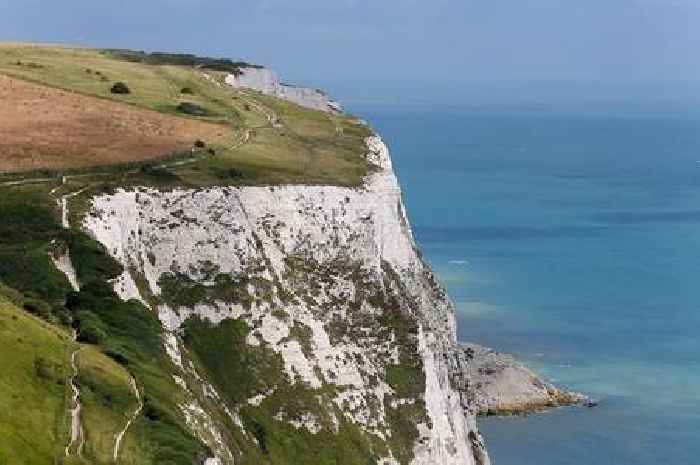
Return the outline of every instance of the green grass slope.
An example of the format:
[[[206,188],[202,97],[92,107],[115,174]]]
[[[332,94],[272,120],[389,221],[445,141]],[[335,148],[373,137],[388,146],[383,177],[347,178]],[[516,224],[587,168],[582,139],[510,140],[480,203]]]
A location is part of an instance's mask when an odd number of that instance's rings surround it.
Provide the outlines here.
[[[206,454],[206,448],[188,431],[178,406],[184,399],[181,391],[171,378],[171,363],[162,345],[162,328],[155,314],[136,301],[124,302],[115,294],[109,281],[121,272],[121,267],[108,256],[104,248],[80,231],[63,229],[45,185],[37,184],[2,189],[0,197],[0,275],[3,317],[0,321],[0,364],[3,374],[0,381],[0,465],[57,463],[98,465],[112,463],[113,435],[126,424],[127,415],[135,410],[136,400],[128,381],[128,374],[133,375],[144,394],[144,408],[125,436],[119,465],[190,465],[193,459]],[[70,378],[69,354],[76,345],[71,341],[69,325],[77,327],[82,346],[78,354],[78,380],[84,405],[83,417],[86,440],[82,459],[62,457],[68,441]],[[49,258],[50,249],[60,246],[69,250],[81,284],[80,292],[73,292],[64,276],[53,268]]]
[[[61,455],[69,434],[69,423],[66,415],[70,389],[66,382],[70,372],[69,358],[73,344],[68,332],[57,328],[21,310],[7,300],[0,292],[0,370],[3,374],[0,378],[0,465],[33,465],[54,464],[57,457]]]
[[[116,434],[124,428],[130,415],[136,410],[137,401],[131,389],[127,370],[92,346],[75,344],[67,329],[58,327],[28,313],[10,301],[6,295],[17,295],[4,286],[0,290],[0,368],[3,374],[0,379],[0,465],[40,465],[44,464],[87,465],[112,464]],[[78,383],[80,389],[81,419],[84,432],[84,443],[81,456],[65,456],[65,448],[70,438],[70,380],[73,373],[70,363],[71,353],[77,349]],[[134,444],[122,449],[119,462],[124,465],[150,463],[150,453]],[[127,430],[127,439],[134,433]]]
[[[227,72],[193,66],[164,64],[150,61],[131,61],[122,59],[113,52],[81,48],[53,47],[28,44],[0,44],[0,74],[173,115],[174,118],[195,118],[224,124],[227,130],[225,138],[213,142],[193,158],[190,154],[166,154],[162,160],[186,162],[182,164],[171,163],[167,168],[152,169],[152,163],[106,168],[80,170],[83,174],[108,172],[113,175],[109,179],[84,177],[84,182],[95,181],[112,185],[159,185],[178,186],[308,184],[359,185],[370,168],[364,157],[365,151],[364,139],[372,133],[368,127],[349,115],[326,113],[309,109],[250,90],[235,89],[222,83]],[[206,111],[207,115],[196,117],[182,113],[177,107],[183,102],[194,103]],[[115,82],[125,82],[132,91],[128,94],[114,94],[109,91]],[[23,179],[31,174],[11,175],[5,179]],[[34,177],[52,176],[58,173],[32,173]]]
[[[113,453],[116,435],[123,430],[129,418],[137,410],[138,402],[130,386],[130,376],[126,369],[93,347],[85,346],[79,352],[77,357],[78,375],[77,379],[81,394],[81,403],[83,407],[82,420],[85,433],[85,443],[83,454],[85,461],[92,464],[113,464]],[[119,463],[123,465],[143,463],[144,455],[139,449],[126,454],[122,444]],[[131,432],[127,430],[127,435]]]

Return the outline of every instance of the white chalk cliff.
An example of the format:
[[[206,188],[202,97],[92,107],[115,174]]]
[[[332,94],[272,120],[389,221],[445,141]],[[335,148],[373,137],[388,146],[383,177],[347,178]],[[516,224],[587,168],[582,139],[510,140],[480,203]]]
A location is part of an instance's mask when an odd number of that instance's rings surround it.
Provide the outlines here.
[[[190,400],[180,406],[191,430],[210,447],[213,457],[207,463],[235,463],[239,453],[229,440],[221,412],[248,436],[238,414],[241,406],[227,403],[215,385],[192,362],[181,332],[188,318],[195,316],[217,323],[229,318],[245,321],[252,329],[247,344],[267,347],[281,355],[289,381],[316,390],[328,385],[342,386],[333,393],[331,429],[348,421],[387,446],[379,455],[383,464],[408,463],[427,465],[487,465],[489,461],[472,411],[467,404],[467,379],[453,374],[459,370],[456,346],[456,324],[453,306],[416,248],[386,146],[377,136],[367,138],[367,158],[376,168],[359,187],[312,186],[216,187],[194,190],[159,191],[151,189],[120,190],[95,197],[83,225],[127,270],[114,284],[122,299],[140,299],[156,311],[166,331],[165,346],[173,361],[173,378]],[[184,286],[199,286],[206,298],[189,306],[170,299],[165,284],[174,280]],[[395,426],[397,415],[415,424],[409,454],[400,454],[394,440],[403,431]],[[279,419],[316,434],[324,423],[311,412],[291,418],[280,412]],[[234,292],[217,292],[222,275],[240,287]],[[410,373],[417,368],[419,377],[401,385],[391,373]],[[259,405],[272,392],[262,392],[247,400],[249,406]]]
[[[308,87],[298,86],[282,83],[276,73],[268,68],[254,67],[242,67],[237,74],[230,74],[224,79],[227,84],[237,88],[247,88],[256,90],[268,95],[270,95],[287,100],[308,108],[329,112],[336,112],[343,111],[339,103],[331,99],[323,92],[317,89],[313,89]]]

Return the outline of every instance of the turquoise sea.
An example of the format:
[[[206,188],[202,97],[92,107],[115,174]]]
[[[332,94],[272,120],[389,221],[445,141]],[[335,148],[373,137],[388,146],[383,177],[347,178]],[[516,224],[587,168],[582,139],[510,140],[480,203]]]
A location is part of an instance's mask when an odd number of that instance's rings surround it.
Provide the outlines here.
[[[515,354],[550,380],[600,399],[598,408],[567,408],[525,417],[484,419],[480,422],[494,465],[700,465],[700,111],[687,108],[646,108],[642,106],[501,109],[357,104],[350,109],[370,121],[389,144],[418,242],[455,301],[459,314],[459,337]]]

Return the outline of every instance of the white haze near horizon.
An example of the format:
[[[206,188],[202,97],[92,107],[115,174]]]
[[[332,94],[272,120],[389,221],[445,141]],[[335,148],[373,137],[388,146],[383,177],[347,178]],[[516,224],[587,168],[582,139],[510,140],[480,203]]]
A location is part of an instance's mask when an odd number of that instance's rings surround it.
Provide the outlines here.
[[[405,101],[457,98],[487,102],[492,99],[517,100],[528,94],[533,100],[578,97],[586,99],[637,98],[688,100],[700,101],[700,0],[382,0],[299,0],[123,0],[119,1],[69,0],[50,2],[43,0],[4,0],[0,6],[0,40],[13,40],[72,43],[100,47],[118,47],[187,52],[238,58],[273,66],[289,81],[321,86],[347,99]]]

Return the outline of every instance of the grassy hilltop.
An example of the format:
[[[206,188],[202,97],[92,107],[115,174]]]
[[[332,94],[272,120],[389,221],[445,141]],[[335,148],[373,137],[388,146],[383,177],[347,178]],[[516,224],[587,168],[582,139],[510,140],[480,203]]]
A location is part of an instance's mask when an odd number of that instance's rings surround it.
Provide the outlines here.
[[[11,173],[15,178],[49,177],[58,173],[96,173],[107,171],[118,176],[115,181],[124,184],[162,184],[187,186],[273,184],[317,184],[358,185],[368,169],[364,156],[364,138],[369,135],[369,129],[350,116],[312,110],[250,90],[235,89],[223,83],[225,76],[246,64],[171,54],[149,55],[135,52],[42,46],[26,44],[0,44],[0,96],[7,104],[0,107],[0,127],[5,130],[0,145],[0,173]],[[112,93],[116,83],[125,83],[130,93]]]

